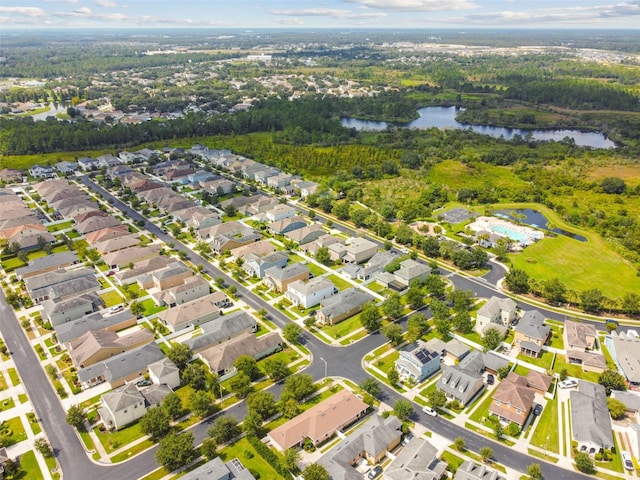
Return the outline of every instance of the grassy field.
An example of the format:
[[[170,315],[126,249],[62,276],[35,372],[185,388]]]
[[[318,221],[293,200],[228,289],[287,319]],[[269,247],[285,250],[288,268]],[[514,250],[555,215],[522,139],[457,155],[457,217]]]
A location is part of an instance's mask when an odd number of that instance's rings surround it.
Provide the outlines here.
[[[21,467],[17,475],[12,478],[18,478],[32,480],[43,480],[44,478],[41,471],[36,458],[34,451],[30,450],[20,457],[20,463]],[[24,476],[20,475],[23,471]]]
[[[107,431],[101,431],[100,428],[95,428],[94,431],[98,437],[106,452],[109,453],[114,451],[144,436],[141,430],[140,424],[137,422],[126,427],[116,431],[111,432]]]
[[[535,431],[531,438],[531,444],[555,453],[559,453],[558,411],[558,405],[556,400],[550,400],[546,405],[544,409]]]
[[[259,474],[256,478],[269,479],[280,479],[282,478],[269,463],[260,456],[247,439],[244,438],[225,448],[220,451],[220,457],[225,463],[237,458],[245,467]],[[251,452],[253,458],[247,458],[246,452]]]
[[[122,297],[115,289],[111,291],[107,292],[100,295],[105,304],[105,307],[111,307],[120,304],[124,301]]]

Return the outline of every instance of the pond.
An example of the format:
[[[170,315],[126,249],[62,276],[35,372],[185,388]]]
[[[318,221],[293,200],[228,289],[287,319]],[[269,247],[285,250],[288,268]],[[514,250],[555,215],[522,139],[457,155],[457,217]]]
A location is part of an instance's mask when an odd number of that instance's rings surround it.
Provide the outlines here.
[[[503,137],[508,141],[516,135],[523,137],[530,135],[537,140],[547,140],[560,141],[567,137],[572,138],[576,145],[597,148],[614,148],[616,144],[600,133],[594,132],[581,132],[577,130],[564,129],[560,130],[531,130],[480,125],[464,124],[456,120],[456,114],[460,110],[456,107],[425,107],[417,110],[419,118],[411,122],[403,124],[392,124],[382,121],[362,120],[350,117],[341,117],[341,124],[345,127],[360,130],[383,130],[392,125],[403,128],[416,128],[420,129],[437,128],[447,128],[470,129],[478,133],[492,136],[496,138]]]
[[[531,209],[503,209],[492,212],[493,214],[511,221],[516,220],[523,224],[543,229],[578,240],[583,242],[587,241],[585,237],[556,227],[549,229],[549,221],[541,212]]]

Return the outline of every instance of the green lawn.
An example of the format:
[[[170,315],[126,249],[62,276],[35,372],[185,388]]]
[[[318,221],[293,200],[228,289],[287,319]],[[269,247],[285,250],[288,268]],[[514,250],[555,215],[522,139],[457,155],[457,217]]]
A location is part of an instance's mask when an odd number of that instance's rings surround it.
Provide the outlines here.
[[[355,315],[332,326],[322,327],[322,330],[334,339],[338,339],[362,327],[362,324],[360,320],[360,313]]]
[[[531,438],[531,444],[538,447],[555,453],[559,453],[558,415],[558,408],[557,401],[554,399],[546,403],[545,407],[535,430]]]
[[[554,211],[537,204],[507,204],[494,206],[497,208],[534,208],[542,213],[558,227],[580,234],[587,238],[588,242],[581,242],[560,234],[554,238],[548,237],[526,248],[522,253],[509,255],[514,267],[523,269],[537,280],[546,280],[558,277],[569,289],[580,291],[597,288],[611,298],[622,297],[625,293],[640,292],[640,278],[636,275],[637,269],[615,252],[599,235],[567,225]],[[610,274],[615,271],[615,275]]]
[[[260,456],[247,439],[243,438],[233,444],[226,447],[219,452],[221,458],[225,463],[236,458],[248,469],[257,473],[256,478],[267,479],[280,479],[282,478],[269,463]],[[247,458],[244,452],[251,452],[252,458]]]
[[[1,263],[2,268],[6,271],[9,272],[21,267],[25,265],[25,263],[21,260],[16,257],[11,259],[3,260]]]
[[[106,308],[111,307],[123,303],[123,299],[121,295],[116,290],[112,290],[102,294],[100,296],[104,302]]]
[[[140,424],[137,422],[119,430],[111,432],[112,431],[101,431],[99,427],[94,428],[94,432],[95,432],[106,451],[108,453],[112,452],[144,436],[141,430]]]
[[[341,278],[334,274],[327,277],[340,291],[344,290],[352,287],[353,285],[347,281]]]
[[[15,403],[12,397],[6,398],[8,399],[3,400],[1,404],[0,405],[0,411],[3,411],[8,410],[14,407]]]
[[[444,451],[441,456],[441,459],[449,465],[448,470],[454,472],[464,463],[464,459],[448,451]]]
[[[43,480],[44,478],[41,471],[35,456],[35,453],[32,449],[24,454],[20,458],[20,463],[21,467],[17,474],[10,478],[16,479],[33,480]]]
[[[8,371],[13,386],[18,386],[21,382],[17,372],[15,368],[9,368]]]
[[[40,426],[34,413],[32,412],[28,412],[27,415],[30,425],[34,435],[38,435],[41,431],[42,430]]]
[[[391,370],[391,369],[395,368],[395,362],[399,357],[399,351],[394,351],[394,352],[385,356],[381,359],[375,361],[373,365],[386,374],[388,374]]]
[[[167,309],[166,305],[162,307],[158,306],[154,303],[153,299],[150,298],[143,301],[142,300],[142,304],[145,308],[144,316],[149,316]]]
[[[563,349],[564,347],[562,333],[562,328],[553,325],[549,325],[552,331],[551,338],[548,345],[554,348]]]
[[[2,372],[0,372],[0,391],[7,389],[8,386],[6,381]]]
[[[67,229],[72,228],[74,222],[70,220],[70,221],[65,222],[53,225],[49,225],[46,229],[50,232],[54,232]]]
[[[325,270],[321,267],[311,262],[307,262],[306,265],[311,273],[312,274],[316,277],[321,276],[327,272],[326,270]]]
[[[483,419],[486,419],[489,415],[489,408],[491,404],[492,400],[492,395],[487,395],[487,397],[478,405],[470,416],[469,419],[478,423],[483,423]],[[488,427],[492,425],[487,424]]]
[[[517,357],[518,360],[526,362],[547,369],[551,369],[554,354],[551,352],[543,351],[540,357],[536,358],[520,354]]]
[[[6,425],[11,433],[11,434],[6,440],[6,446],[10,446],[23,441],[27,439],[27,435],[21,420],[20,417],[14,417],[3,422],[3,425]]]
[[[130,448],[110,458],[113,463],[118,463],[127,460],[133,456],[149,448],[155,443],[148,439],[144,441],[137,444]]]

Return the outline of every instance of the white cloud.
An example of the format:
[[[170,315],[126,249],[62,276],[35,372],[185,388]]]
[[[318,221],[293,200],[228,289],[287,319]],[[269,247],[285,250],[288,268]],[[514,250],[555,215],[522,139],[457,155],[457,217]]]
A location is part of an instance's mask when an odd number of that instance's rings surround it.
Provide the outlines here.
[[[299,26],[304,25],[304,21],[298,18],[284,18],[282,19],[277,20],[278,24],[293,26]]]
[[[45,13],[42,9],[35,7],[4,7],[0,6],[0,14],[7,14],[19,16],[32,17],[44,17]]]
[[[290,10],[271,10],[269,13],[273,15],[282,16],[300,17],[301,16],[324,16],[339,19],[347,19],[351,20],[377,18],[386,16],[386,13],[381,12],[379,13],[357,13],[350,10],[317,8],[310,8],[312,9]]]
[[[87,7],[82,7],[73,11],[73,13],[80,15],[91,15],[92,11]]]
[[[96,0],[95,3],[98,6],[106,8],[114,8],[119,6],[117,3],[110,0]]]
[[[454,10],[473,9],[479,7],[470,0],[342,0],[351,3],[356,3],[370,8],[379,9],[405,11],[441,11]]]

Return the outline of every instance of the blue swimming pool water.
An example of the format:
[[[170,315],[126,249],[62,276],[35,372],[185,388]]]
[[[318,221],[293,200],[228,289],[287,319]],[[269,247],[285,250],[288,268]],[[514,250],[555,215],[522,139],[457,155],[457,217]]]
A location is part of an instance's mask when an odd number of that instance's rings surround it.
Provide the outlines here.
[[[495,225],[497,226],[492,227],[492,231],[496,233],[500,233],[508,237],[513,240],[523,243],[526,243],[528,239],[528,236],[519,232],[511,230],[499,225]]]

